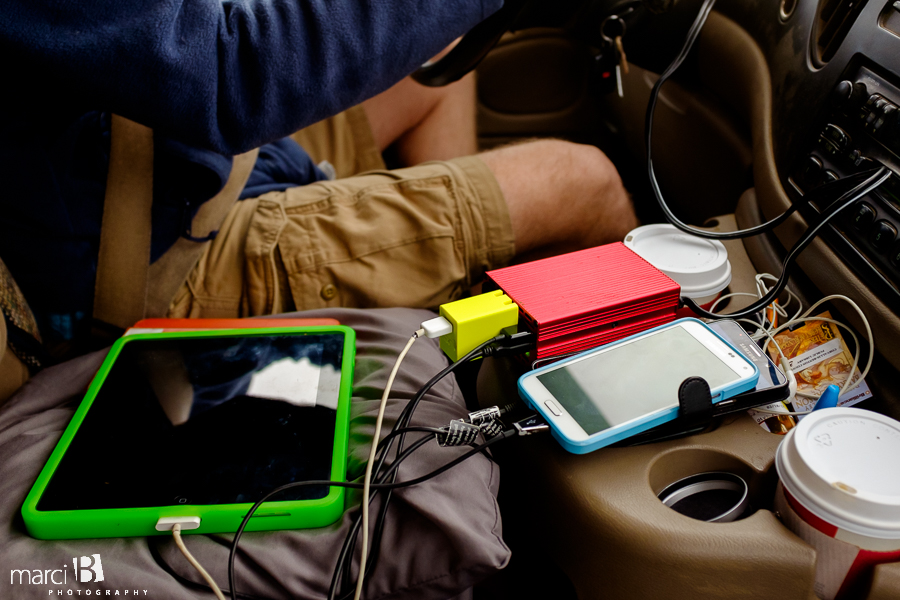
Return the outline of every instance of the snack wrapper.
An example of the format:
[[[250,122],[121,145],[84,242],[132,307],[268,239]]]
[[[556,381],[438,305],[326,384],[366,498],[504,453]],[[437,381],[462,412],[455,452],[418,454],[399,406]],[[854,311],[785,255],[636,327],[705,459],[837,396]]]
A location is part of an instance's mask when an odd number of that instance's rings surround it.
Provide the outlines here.
[[[823,321],[810,320],[793,331],[786,330],[774,336],[788,360],[797,381],[797,394],[792,402],[776,403],[793,412],[811,412],[820,394],[830,385],[843,386],[847,380],[854,360],[836,325]],[[851,406],[873,396],[865,381],[859,381],[859,385],[839,397],[838,406]],[[771,414],[757,412],[753,416],[761,426],[772,431],[765,421],[771,421]],[[769,342],[766,348],[773,361],[779,363],[780,355],[775,345]],[[826,311],[815,317],[832,318],[830,312]],[[859,380],[859,364],[853,376],[853,381]],[[788,428],[773,432],[785,434]]]

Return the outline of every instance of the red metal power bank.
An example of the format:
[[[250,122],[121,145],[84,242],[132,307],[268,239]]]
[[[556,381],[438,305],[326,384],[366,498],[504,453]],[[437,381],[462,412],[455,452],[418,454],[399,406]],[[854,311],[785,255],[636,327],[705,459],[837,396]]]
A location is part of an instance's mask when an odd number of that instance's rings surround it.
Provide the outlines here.
[[[606,245],[487,272],[490,281],[504,291],[520,308],[520,321],[537,334],[537,359],[545,358],[590,349],[674,320],[679,301],[680,286],[620,242]]]

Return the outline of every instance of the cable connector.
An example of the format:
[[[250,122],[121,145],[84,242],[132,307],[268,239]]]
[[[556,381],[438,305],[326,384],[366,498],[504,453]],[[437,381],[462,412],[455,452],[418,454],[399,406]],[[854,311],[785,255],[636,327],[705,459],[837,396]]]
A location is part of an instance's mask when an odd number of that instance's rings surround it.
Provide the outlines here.
[[[532,331],[523,331],[510,334],[505,334],[504,338],[487,347],[483,351],[483,357],[489,357],[506,356],[522,354],[534,350],[537,337]]]
[[[781,356],[780,365],[782,370],[788,382],[789,390],[789,395],[787,399],[790,403],[794,401],[798,388],[797,380],[787,358],[783,355]]]
[[[550,428],[546,421],[540,415],[534,414],[513,424],[513,426],[519,436],[524,436],[539,433],[548,432]]]
[[[178,517],[163,517],[159,518],[155,528],[158,531],[172,531],[175,525],[179,525],[180,530],[190,530],[199,528],[202,519],[198,516],[180,516]]]
[[[429,338],[438,338],[453,332],[453,324],[442,316],[440,316],[429,320],[422,322],[420,326],[423,331],[425,336]]]
[[[480,425],[487,422],[494,421],[500,418],[501,414],[501,409],[497,406],[493,406],[488,408],[472,412],[469,413],[467,421],[475,425]]]
[[[504,427],[500,418],[504,411],[498,405],[481,410],[472,412],[464,419],[459,419],[451,421],[449,426],[441,427],[442,432],[437,434],[437,441],[440,446],[456,446],[473,444],[479,432],[487,439],[491,439],[504,432]]]
[[[518,322],[519,308],[511,299],[499,290],[445,304],[440,306],[440,315],[452,324],[452,333],[440,337],[440,347],[452,361],[457,361],[484,342],[505,331],[514,332]]]
[[[456,419],[451,421],[449,426],[441,428],[443,431],[436,438],[439,445],[443,447],[469,445],[475,443],[477,436],[481,431],[480,427],[471,423],[467,423],[461,419]]]

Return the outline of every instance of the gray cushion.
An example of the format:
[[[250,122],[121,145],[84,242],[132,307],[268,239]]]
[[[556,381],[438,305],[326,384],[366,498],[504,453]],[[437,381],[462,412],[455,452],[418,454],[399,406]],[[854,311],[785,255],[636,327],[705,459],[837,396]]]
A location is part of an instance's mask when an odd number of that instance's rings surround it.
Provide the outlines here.
[[[185,586],[156,562],[162,559],[176,575],[203,584],[168,537],[58,541],[39,541],[27,536],[20,514],[21,504],[77,406],[86,387],[105,355],[101,351],[43,371],[0,409],[0,598],[49,598],[49,591],[90,598],[85,591],[110,590],[110,597],[137,589],[141,598],[176,599],[207,596],[199,587]],[[380,559],[363,597],[368,598],[449,598],[464,592],[479,580],[506,565],[510,553],[502,539],[496,496],[499,481],[498,466],[480,454],[429,482],[397,492],[390,509]],[[336,559],[350,522],[350,510],[337,524],[322,529],[245,534],[236,566],[238,592],[266,598],[325,598]],[[302,316],[332,317],[355,329],[358,337],[351,426],[349,479],[359,479],[363,472],[381,393],[397,354],[420,322],[434,316],[430,312],[402,309],[353,310],[339,309],[308,312]],[[391,427],[408,399],[447,362],[434,340],[418,340],[406,358],[394,384],[385,427]],[[464,402],[452,376],[436,386],[415,413],[414,424],[439,426],[466,413]],[[185,536],[186,544],[224,590],[227,586],[228,536]],[[429,442],[400,468],[401,479],[423,475],[463,453],[468,448],[441,448]],[[9,583],[7,569],[58,569],[68,565],[67,585]],[[72,557],[101,554],[104,582],[80,584],[72,581]],[[358,504],[359,493],[348,493],[348,507]]]

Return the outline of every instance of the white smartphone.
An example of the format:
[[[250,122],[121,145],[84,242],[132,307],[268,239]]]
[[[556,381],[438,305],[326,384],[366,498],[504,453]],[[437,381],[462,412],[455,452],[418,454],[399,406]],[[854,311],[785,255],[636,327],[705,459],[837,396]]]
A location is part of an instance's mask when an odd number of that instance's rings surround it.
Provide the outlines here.
[[[697,319],[682,319],[524,374],[518,382],[520,395],[545,417],[556,439],[571,453],[587,453],[678,417],[678,387],[687,377],[698,376],[706,379],[715,403],[755,387],[759,376],[756,366],[725,340]]]

